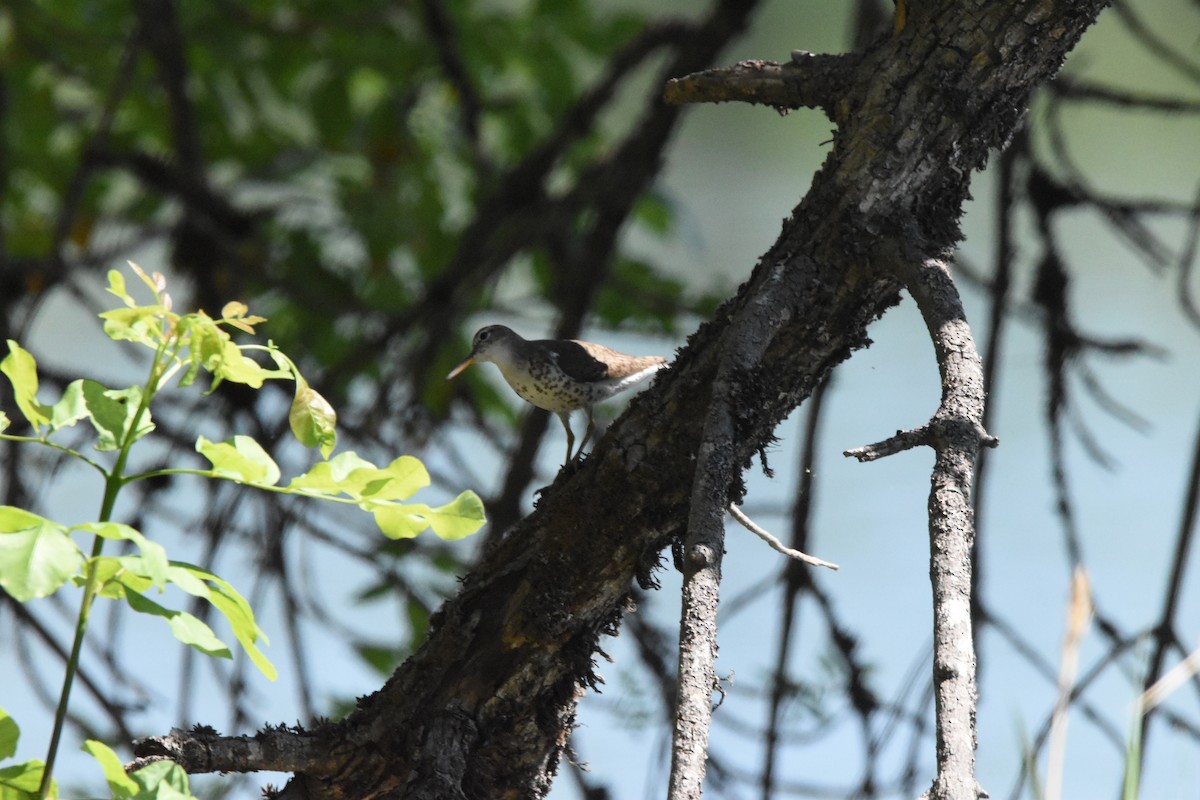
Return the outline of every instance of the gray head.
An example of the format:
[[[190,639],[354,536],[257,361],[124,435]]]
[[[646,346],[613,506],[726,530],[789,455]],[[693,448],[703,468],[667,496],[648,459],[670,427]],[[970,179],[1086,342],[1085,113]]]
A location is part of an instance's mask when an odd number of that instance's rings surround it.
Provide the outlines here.
[[[512,360],[513,349],[525,340],[508,327],[501,325],[489,325],[478,330],[473,338],[472,347],[468,358],[452,370],[447,376],[447,380],[455,377],[475,362],[506,362]]]

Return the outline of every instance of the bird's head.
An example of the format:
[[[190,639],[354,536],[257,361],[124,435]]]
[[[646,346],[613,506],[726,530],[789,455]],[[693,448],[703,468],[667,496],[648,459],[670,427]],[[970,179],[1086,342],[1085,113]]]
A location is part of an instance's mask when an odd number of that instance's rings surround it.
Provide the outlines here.
[[[512,346],[521,339],[515,332],[503,325],[489,325],[478,330],[474,336],[470,353],[467,359],[452,370],[447,376],[447,380],[452,379],[476,362],[504,362],[511,359]]]

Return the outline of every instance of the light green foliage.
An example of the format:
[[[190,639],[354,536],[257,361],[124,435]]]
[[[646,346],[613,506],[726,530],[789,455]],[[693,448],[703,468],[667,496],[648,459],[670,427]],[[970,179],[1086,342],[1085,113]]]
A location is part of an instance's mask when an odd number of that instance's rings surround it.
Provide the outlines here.
[[[336,435],[334,428],[337,413],[323,396],[311,389],[305,380],[297,372],[296,376],[296,389],[289,415],[289,423],[294,436],[306,447],[318,448],[325,459],[329,457],[336,443]]]
[[[198,566],[170,560],[165,549],[131,526],[110,519],[119,490],[132,481],[168,474],[188,474],[240,483],[257,489],[359,506],[373,516],[381,531],[390,538],[412,538],[428,528],[443,539],[458,539],[477,531],[485,521],[481,500],[469,490],[440,507],[404,502],[431,483],[427,472],[419,460],[403,455],[381,469],[350,451],[329,459],[336,444],[336,415],[331,405],[302,378],[295,364],[272,344],[237,344],[230,331],[251,334],[263,320],[237,301],[226,304],[215,319],[203,312],[175,313],[163,278],[130,266],[154,297],[151,303],[138,304],[120,271],[110,271],[108,291],[122,301],[122,307],[101,314],[105,333],[114,340],[141,344],[154,352],[144,384],[113,390],[92,379],[73,380],[53,406],[38,402],[38,368],[33,356],[11,340],[0,368],[12,385],[17,407],[33,430],[33,437],[0,432],[0,438],[55,448],[88,464],[104,476],[105,488],[98,520],[69,528],[27,510],[9,506],[0,507],[0,588],[22,603],[50,595],[69,583],[83,589],[79,620],[47,763],[29,762],[0,770],[0,799],[51,796],[54,787],[43,773],[52,769],[69,691],[93,600],[122,600],[135,612],[164,620],[175,639],[209,656],[232,658],[232,650],[209,625],[188,612],[167,607],[155,597],[171,587],[209,603],[222,617],[243,651],[265,676],[275,680],[277,672],[259,646],[268,642],[245,598],[229,582]],[[177,375],[180,386],[190,386],[203,370],[212,376],[212,389],[225,380],[257,389],[270,380],[294,380],[296,387],[288,422],[298,441],[321,452],[322,460],[284,486],[279,466],[255,439],[241,434],[219,443],[199,435],[195,447],[211,468],[170,468],[129,475],[126,464],[131,447],[155,430],[150,408],[158,392]],[[96,741],[84,747],[99,760],[115,798],[190,798],[186,775],[176,765],[159,762],[127,776],[114,752]],[[53,441],[52,435],[87,419],[95,430],[96,460]],[[0,718],[0,758],[12,756],[17,727],[6,715]],[[132,542],[138,553],[116,557],[102,554],[105,540]],[[91,537],[90,557],[72,536]],[[266,367],[252,356],[257,352],[271,363]],[[0,431],[10,428],[8,418],[2,418]]]
[[[13,597],[22,602],[52,594],[73,575],[77,573],[85,560],[82,552],[67,534],[66,528],[25,510],[3,505],[0,509],[0,586]]]
[[[36,430],[50,422],[50,409],[37,402],[38,380],[35,361],[31,355],[12,340],[8,340],[9,354],[0,363],[0,371],[6,375],[12,383],[16,402],[21,412]]]
[[[273,486],[278,483],[282,473],[276,463],[252,437],[239,435],[226,442],[214,443],[202,436],[196,442],[196,450],[213,464],[212,476],[218,477],[258,486]]]
[[[166,761],[154,762],[127,775],[117,754],[104,743],[89,739],[83,746],[84,750],[93,756],[100,765],[113,797],[134,800],[178,800],[191,797],[187,773],[174,762]]]
[[[32,800],[37,797],[44,771],[44,763],[39,760],[30,760],[0,768],[0,800]],[[4,710],[0,708],[0,761],[11,758],[15,755],[20,732],[18,725]],[[52,797],[56,795],[56,787],[51,783],[49,790]]]

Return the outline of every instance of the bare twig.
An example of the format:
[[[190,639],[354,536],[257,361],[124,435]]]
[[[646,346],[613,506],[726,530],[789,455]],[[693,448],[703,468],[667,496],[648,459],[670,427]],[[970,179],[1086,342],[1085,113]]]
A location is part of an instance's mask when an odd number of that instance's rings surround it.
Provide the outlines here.
[[[731,503],[728,508],[732,516],[747,529],[768,544],[771,548],[788,557],[813,566],[821,566],[835,570],[840,569],[838,565],[787,547],[776,537],[753,521],[750,517],[746,515],[736,503]]]

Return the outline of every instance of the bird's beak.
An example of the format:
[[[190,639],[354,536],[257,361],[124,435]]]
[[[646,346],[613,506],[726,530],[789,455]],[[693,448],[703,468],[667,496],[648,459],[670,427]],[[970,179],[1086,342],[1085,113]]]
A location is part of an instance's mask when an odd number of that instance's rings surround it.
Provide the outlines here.
[[[456,367],[447,375],[446,380],[450,380],[454,378],[474,363],[474,357],[470,357]]]

